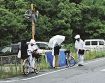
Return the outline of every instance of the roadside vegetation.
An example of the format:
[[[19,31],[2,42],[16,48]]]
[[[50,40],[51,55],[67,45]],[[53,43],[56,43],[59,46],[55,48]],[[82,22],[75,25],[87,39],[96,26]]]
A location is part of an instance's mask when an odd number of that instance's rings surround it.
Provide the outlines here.
[[[105,57],[105,51],[87,51],[85,54],[85,60],[90,60],[98,58]]]
[[[17,59],[13,62],[15,63],[11,63],[6,62],[9,64],[5,64],[6,61],[4,60],[2,60],[3,65],[2,63],[0,66],[0,79],[4,79],[12,77],[17,77],[15,76],[23,75],[22,68],[21,60]],[[38,65],[39,70],[41,71],[47,69],[49,69],[50,68],[48,63],[47,63],[46,59],[44,55],[42,55],[39,62],[37,63]],[[0,56],[1,60],[2,59],[4,58]],[[7,57],[8,59],[9,56],[4,57],[6,58]],[[11,62],[13,61],[11,58]],[[12,57],[14,57],[13,55]],[[17,60],[18,62],[16,62]],[[20,61],[18,61],[18,60],[19,60]],[[3,62],[4,62],[4,63],[3,64]]]
[[[90,60],[98,58],[105,57],[105,50],[94,50],[92,51],[85,51],[85,52],[84,56],[85,60]],[[70,49],[70,50],[72,53],[75,59],[77,60],[77,58],[78,58],[73,44],[66,44],[68,45],[64,45],[65,50],[66,49]]]
[[[17,76],[22,75],[22,67],[20,63],[16,63],[14,64],[8,64],[2,65],[1,63],[0,68],[0,79],[5,79],[6,78],[13,77]],[[105,57],[105,51],[86,51],[84,57],[85,55],[85,61],[92,60],[98,58]],[[40,71],[47,70],[49,70],[51,68],[49,64],[46,60],[45,56],[43,54],[38,65],[40,69]],[[64,48],[70,49],[70,52],[71,50],[73,57],[74,55],[75,60],[77,60],[77,56],[75,52],[74,48],[72,44],[68,44],[67,46],[69,46]]]

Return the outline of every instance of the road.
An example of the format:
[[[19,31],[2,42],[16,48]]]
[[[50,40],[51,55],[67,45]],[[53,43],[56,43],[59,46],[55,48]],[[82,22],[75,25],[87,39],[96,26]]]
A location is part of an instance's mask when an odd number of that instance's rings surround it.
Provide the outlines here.
[[[47,72],[42,72],[38,75],[31,75],[27,77],[22,77],[24,76],[17,77],[7,80],[1,80],[0,83],[105,83],[105,58],[101,58],[99,59],[94,60],[86,62],[85,61],[85,65],[81,67],[77,66],[75,66],[71,68],[64,68],[55,70],[51,70]]]

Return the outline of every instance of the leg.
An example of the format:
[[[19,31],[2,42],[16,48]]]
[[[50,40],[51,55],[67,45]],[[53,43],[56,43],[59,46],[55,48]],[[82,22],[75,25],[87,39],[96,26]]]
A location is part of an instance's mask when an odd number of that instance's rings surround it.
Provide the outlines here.
[[[23,62],[23,66],[22,64],[23,68],[23,72],[25,75],[29,74],[29,64],[28,59],[24,59]]]
[[[55,67],[56,67],[60,66],[58,64],[58,55],[55,55]]]
[[[55,55],[53,55],[53,62],[52,66],[55,67]]]
[[[80,64],[80,56],[77,52],[78,60],[78,64]]]
[[[83,63],[84,59],[83,55],[78,55],[80,56],[80,60],[78,66],[83,66]]]
[[[32,63],[31,61],[32,65],[31,64],[32,68],[35,68],[35,60],[36,59],[32,58]]]
[[[80,55],[80,64],[82,64],[83,66],[84,62],[84,55]]]
[[[31,54],[30,56],[29,54],[29,58],[28,58],[30,66],[30,72],[33,72],[34,71],[33,67],[34,65],[34,61]]]

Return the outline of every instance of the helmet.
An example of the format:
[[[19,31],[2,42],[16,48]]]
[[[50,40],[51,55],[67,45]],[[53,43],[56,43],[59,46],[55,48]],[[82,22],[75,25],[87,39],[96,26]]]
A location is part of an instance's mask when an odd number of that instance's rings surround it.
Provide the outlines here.
[[[73,38],[78,39],[80,38],[80,37],[79,33],[78,35],[77,35]]]
[[[36,44],[34,39],[31,39],[30,42],[32,44]]]

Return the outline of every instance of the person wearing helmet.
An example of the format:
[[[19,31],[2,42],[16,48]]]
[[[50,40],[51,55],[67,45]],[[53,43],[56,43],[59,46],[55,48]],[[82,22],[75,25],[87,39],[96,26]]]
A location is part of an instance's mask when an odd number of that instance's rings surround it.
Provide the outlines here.
[[[83,66],[84,60],[84,43],[82,39],[81,39],[79,34],[74,37],[76,39],[75,43],[75,47],[78,57],[78,66]]]
[[[33,51],[38,49],[38,48],[34,39],[31,39],[29,43],[28,44],[27,55],[28,53],[29,58],[28,59],[30,63],[30,68],[31,66],[30,72],[33,72],[35,70],[31,68],[35,68],[34,67],[35,62],[33,57],[32,56]]]

